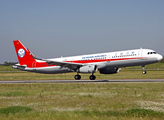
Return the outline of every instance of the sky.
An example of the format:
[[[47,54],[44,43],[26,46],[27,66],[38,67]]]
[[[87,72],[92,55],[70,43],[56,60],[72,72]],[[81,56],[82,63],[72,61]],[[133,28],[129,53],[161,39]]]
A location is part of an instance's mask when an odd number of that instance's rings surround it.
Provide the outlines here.
[[[13,40],[20,40],[36,57],[43,58],[54,58],[64,56],[62,57],[95,53],[109,52],[132,49],[137,49],[141,47],[155,50],[158,53],[164,55],[164,0],[0,0],[0,63],[4,63],[5,61],[12,62],[17,62],[18,60],[16,56],[15,49],[13,45]]]

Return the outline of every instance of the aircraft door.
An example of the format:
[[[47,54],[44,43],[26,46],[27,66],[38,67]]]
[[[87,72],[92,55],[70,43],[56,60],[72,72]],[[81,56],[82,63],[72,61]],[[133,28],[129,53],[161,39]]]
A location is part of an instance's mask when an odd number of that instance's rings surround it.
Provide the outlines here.
[[[36,61],[35,61],[32,63],[32,67],[35,72],[36,70]]]
[[[72,64],[74,61],[74,59],[72,57],[71,60]]]
[[[142,57],[142,51],[143,51],[141,47],[138,52],[138,59],[141,59]]]
[[[109,62],[110,62],[110,54],[107,54],[106,57],[106,61]]]

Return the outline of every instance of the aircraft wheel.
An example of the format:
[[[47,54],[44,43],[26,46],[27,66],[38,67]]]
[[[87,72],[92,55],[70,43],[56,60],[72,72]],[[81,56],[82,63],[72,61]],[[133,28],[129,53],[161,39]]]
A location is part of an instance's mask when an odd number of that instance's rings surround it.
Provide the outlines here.
[[[75,80],[80,80],[81,78],[81,76],[80,75],[76,75],[74,76]]]
[[[92,75],[88,78],[91,80],[95,80],[97,78],[93,75]]]
[[[146,71],[143,71],[143,74],[146,74]]]

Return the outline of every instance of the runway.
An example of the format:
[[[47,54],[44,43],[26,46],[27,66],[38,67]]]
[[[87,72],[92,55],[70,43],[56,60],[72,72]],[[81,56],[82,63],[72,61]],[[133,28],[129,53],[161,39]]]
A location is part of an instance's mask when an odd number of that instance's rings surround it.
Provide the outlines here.
[[[123,79],[109,80],[105,80],[101,79],[103,80],[18,80],[10,81],[8,80],[4,81],[0,81],[0,84],[9,84],[24,83],[121,83],[125,82],[128,83],[135,82],[133,83],[138,82],[164,82],[164,79]]]

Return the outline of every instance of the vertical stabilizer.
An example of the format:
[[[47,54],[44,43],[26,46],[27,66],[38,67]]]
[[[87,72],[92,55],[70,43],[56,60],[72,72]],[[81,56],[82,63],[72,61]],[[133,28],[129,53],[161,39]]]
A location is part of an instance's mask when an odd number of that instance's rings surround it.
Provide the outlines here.
[[[25,47],[19,40],[14,40],[16,41],[13,41],[15,48],[18,59],[20,65],[23,65],[32,66],[32,63],[36,60],[34,59],[33,58],[33,54],[27,49]]]

